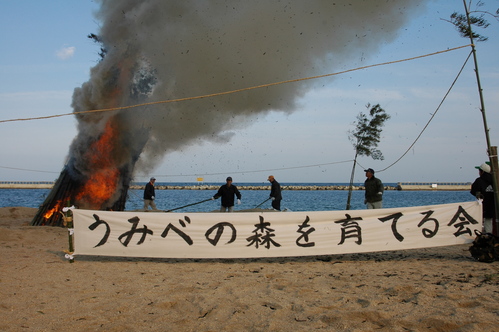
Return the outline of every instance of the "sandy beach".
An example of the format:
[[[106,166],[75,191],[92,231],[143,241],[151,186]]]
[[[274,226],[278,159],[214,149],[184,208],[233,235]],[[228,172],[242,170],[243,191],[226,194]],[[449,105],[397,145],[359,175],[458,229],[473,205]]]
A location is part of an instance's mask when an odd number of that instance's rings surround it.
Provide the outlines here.
[[[68,249],[67,229],[28,225],[38,209],[19,207],[0,208],[0,331],[168,331],[308,331],[312,330],[357,331],[497,331],[499,322],[499,262],[487,264],[474,261],[469,254],[467,245],[379,253],[266,259],[195,260],[76,256],[74,264],[65,259],[63,250]]]

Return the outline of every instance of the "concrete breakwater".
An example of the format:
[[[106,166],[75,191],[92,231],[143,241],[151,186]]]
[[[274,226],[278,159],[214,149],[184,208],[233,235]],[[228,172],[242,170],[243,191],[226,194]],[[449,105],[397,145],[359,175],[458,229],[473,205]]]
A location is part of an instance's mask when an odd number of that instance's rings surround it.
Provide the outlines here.
[[[337,186],[339,185],[323,186],[307,185],[301,186],[295,185],[291,186],[281,185],[281,190],[305,190],[309,191],[318,190],[348,190],[349,186],[345,185]],[[159,185],[155,186],[155,190],[213,190],[215,191],[219,189],[220,185],[200,185],[178,186]],[[270,190],[270,185],[252,186],[236,185],[239,190]],[[129,188],[131,189],[139,190],[144,188],[144,186],[140,185],[133,185]],[[366,189],[362,186],[353,186],[352,189],[355,190],[363,190]],[[385,190],[397,190],[397,187],[387,186],[386,185]]]
[[[54,183],[53,181],[0,181],[0,189],[50,189],[53,187]]]
[[[411,191],[423,191],[427,190],[434,191],[466,191],[471,189],[471,182],[400,182],[396,184],[400,189],[398,190]]]
[[[51,181],[0,181],[0,189],[51,189],[55,183]],[[282,185],[281,190],[348,190],[350,186],[346,185],[289,185],[291,186]],[[214,185],[196,184],[194,185],[156,185],[155,190],[218,190],[221,185]],[[270,190],[270,185],[236,185],[239,190]],[[135,190],[144,190],[145,185],[132,184],[129,188]],[[353,186],[353,190],[364,190],[364,186]],[[398,187],[386,186],[384,190],[396,190]]]
[[[471,183],[467,182],[460,183],[456,182],[450,183],[434,183],[428,182],[424,183],[410,182],[400,182],[395,186],[385,186],[385,190],[421,191],[461,191],[470,190]],[[50,189],[54,186],[54,181],[0,181],[0,189]],[[281,185],[282,190],[302,190],[306,191],[323,190],[349,190],[349,185]],[[221,185],[205,184],[179,185],[164,185],[158,184],[154,187],[158,190],[217,190]],[[270,190],[270,185],[236,185],[239,190]],[[132,183],[129,188],[135,190],[143,190],[146,185]],[[365,190],[364,186],[352,186],[352,190]]]

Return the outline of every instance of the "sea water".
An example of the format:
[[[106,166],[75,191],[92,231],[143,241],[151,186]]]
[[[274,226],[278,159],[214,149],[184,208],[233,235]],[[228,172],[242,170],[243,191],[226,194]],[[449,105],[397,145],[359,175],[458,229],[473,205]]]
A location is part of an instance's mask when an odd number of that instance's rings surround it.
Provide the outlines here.
[[[308,211],[345,210],[348,197],[348,190],[282,190],[281,210],[286,209],[290,211]],[[220,206],[220,199],[214,200],[209,199],[216,194],[216,190],[160,190],[156,189],[156,204],[159,210],[175,210],[175,212],[206,212],[218,210]],[[389,208],[432,205],[471,201],[475,198],[467,191],[407,191],[385,190],[383,197],[383,208]],[[37,208],[42,204],[51,189],[0,189],[0,207],[10,207],[19,206]],[[235,205],[234,210],[242,210],[253,209],[257,207],[264,209],[271,209],[271,202],[268,198],[271,190],[241,190],[242,197],[240,205]],[[143,205],[143,189],[129,189],[126,210],[134,210],[141,209]],[[351,198],[351,210],[365,209],[363,190],[353,190]],[[288,185],[309,186],[342,185],[346,184],[302,183],[285,184]],[[172,186],[181,185],[197,185],[197,183],[156,183],[156,187],[164,185]],[[268,183],[240,183],[235,186],[268,186]],[[384,184],[395,187],[397,184]],[[209,201],[196,204],[205,200]],[[358,186],[362,184],[354,184]]]

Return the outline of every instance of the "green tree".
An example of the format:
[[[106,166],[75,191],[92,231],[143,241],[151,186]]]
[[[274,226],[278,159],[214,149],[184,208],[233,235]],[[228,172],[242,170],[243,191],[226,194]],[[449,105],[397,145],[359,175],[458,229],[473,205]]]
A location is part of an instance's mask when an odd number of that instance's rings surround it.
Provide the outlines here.
[[[367,104],[366,107],[369,111],[367,115],[361,112],[357,115],[357,119],[354,123],[355,129],[349,131],[349,139],[352,143],[355,151],[355,156],[350,181],[346,210],[350,210],[350,205],[353,186],[353,182],[358,156],[364,156],[371,157],[376,160],[384,160],[384,158],[381,151],[377,149],[384,123],[391,117],[377,104],[371,107],[371,104]]]

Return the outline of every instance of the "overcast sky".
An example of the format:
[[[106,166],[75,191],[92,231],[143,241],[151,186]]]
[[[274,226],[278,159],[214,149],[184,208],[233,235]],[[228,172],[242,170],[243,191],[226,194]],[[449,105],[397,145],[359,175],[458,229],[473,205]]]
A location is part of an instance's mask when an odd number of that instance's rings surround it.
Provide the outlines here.
[[[166,155],[150,175],[137,170],[135,180],[142,181],[153,175],[161,182],[195,182],[199,176],[207,182],[224,182],[226,176],[232,176],[235,182],[264,182],[271,173],[280,182],[349,182],[354,151],[348,135],[359,112],[367,112],[365,104],[380,104],[391,117],[384,127],[379,147],[385,158],[382,162],[361,156],[355,175],[355,182],[363,182],[365,178],[363,169],[369,167],[382,171],[375,174],[386,183],[404,181],[446,182],[471,181],[479,175],[474,167],[487,160],[485,134],[472,58],[434,118],[413,148],[399,161],[393,165],[413,143],[437,109],[472,49],[469,47],[415,60],[360,70],[317,80],[314,88],[300,99],[298,110],[288,115],[281,112],[271,112],[237,125],[227,133],[234,134],[228,143],[200,142]],[[70,113],[73,90],[89,80],[89,71],[97,63],[99,47],[86,36],[99,31],[99,21],[92,15],[99,5],[92,1],[20,1],[0,1],[0,41],[3,46],[0,55],[0,120],[21,119]],[[0,122],[0,180],[38,181],[56,179],[64,165],[70,144],[77,134],[76,121],[72,115],[40,120]],[[425,2],[419,14],[399,30],[396,39],[382,46],[373,54],[352,51],[351,58],[324,74],[419,56],[469,44],[469,40],[460,37],[453,26],[445,21],[453,11],[463,12],[462,0],[437,0]],[[499,144],[499,22],[488,16],[491,25],[480,33],[489,37],[488,41],[477,44],[477,55],[492,146]],[[488,0],[483,8],[494,12],[499,6],[499,0]]]

